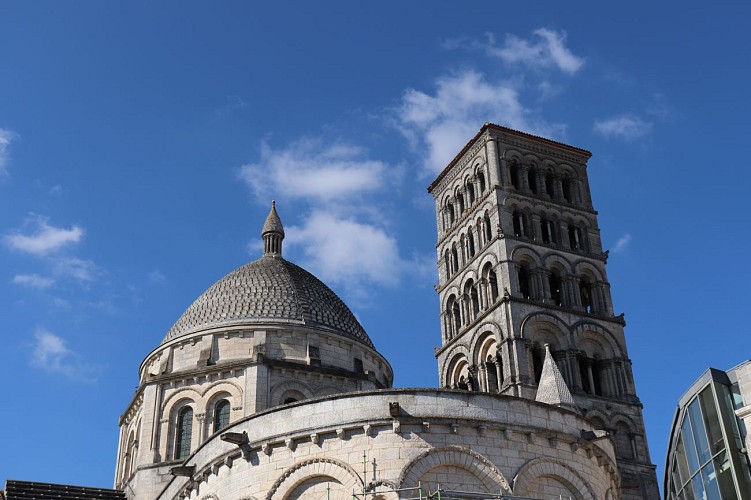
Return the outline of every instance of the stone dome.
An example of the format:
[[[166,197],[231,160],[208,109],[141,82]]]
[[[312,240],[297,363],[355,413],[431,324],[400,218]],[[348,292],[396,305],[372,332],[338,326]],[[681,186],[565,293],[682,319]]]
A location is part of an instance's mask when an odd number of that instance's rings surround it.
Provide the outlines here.
[[[347,306],[330,288],[309,272],[281,257],[281,239],[283,235],[283,227],[273,205],[263,230],[266,247],[264,256],[229,273],[214,284],[192,303],[167,333],[163,343],[184,335],[211,327],[274,324],[304,325],[323,329],[359,342],[373,349],[373,343]],[[269,244],[269,229],[278,241],[274,245]]]

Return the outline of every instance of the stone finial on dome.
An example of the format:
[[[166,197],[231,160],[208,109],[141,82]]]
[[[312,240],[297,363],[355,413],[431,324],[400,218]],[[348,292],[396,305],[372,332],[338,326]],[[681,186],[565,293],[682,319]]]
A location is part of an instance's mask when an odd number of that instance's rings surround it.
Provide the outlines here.
[[[545,344],[545,357],[541,375],[537,390],[536,401],[560,407],[580,412],[567,385],[554,360],[550,350],[549,344]]]
[[[262,228],[262,236],[264,243],[264,255],[281,256],[282,252],[282,241],[285,235],[282,222],[275,208],[275,202],[273,199],[271,209]]]

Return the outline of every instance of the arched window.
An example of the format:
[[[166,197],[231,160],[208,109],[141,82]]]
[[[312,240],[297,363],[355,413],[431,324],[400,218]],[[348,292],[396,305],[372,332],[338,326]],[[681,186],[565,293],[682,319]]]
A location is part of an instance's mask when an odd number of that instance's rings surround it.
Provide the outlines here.
[[[449,203],[446,208],[447,208],[448,217],[449,221],[449,224],[453,224],[455,220],[455,214],[453,204]]]
[[[489,303],[494,303],[498,298],[499,293],[498,290],[498,283],[496,274],[489,262],[483,268],[483,272],[482,274],[487,284],[487,290],[486,295],[489,299]]]
[[[467,184],[466,188],[468,195],[468,204],[471,205],[474,203],[475,199],[475,192],[474,187],[471,182]]]
[[[520,168],[517,162],[515,160],[511,165],[510,170],[510,174],[512,186],[517,190],[521,189],[521,175]]]
[[[491,269],[488,274],[488,282],[489,284],[491,301],[494,302],[498,299],[499,292],[498,291],[498,285],[497,280],[496,273]]]
[[[295,398],[291,397],[287,397],[283,402],[283,404],[289,404],[299,401]]]
[[[447,249],[444,254],[444,258],[446,274],[447,279],[451,277],[452,275],[451,262],[450,251]]]
[[[464,212],[465,208],[464,195],[460,192],[458,192],[456,198],[457,198],[458,206],[458,213],[457,215],[459,216]]]
[[[453,295],[448,298],[447,304],[448,320],[449,334],[449,338],[455,336],[459,331],[461,327],[461,318],[460,314],[459,303]]]
[[[532,168],[531,167],[528,171],[528,184],[530,189],[534,194],[538,194],[538,188],[536,180],[536,170]]]
[[[484,175],[481,171],[477,173],[477,178],[479,190],[479,194],[485,193],[484,192],[486,188]]]
[[[578,227],[573,224],[569,224],[568,231],[569,236],[570,248],[574,250],[582,249],[582,242],[581,231]]]
[[[633,434],[627,424],[619,421],[616,425],[614,440],[616,445],[616,451],[618,456],[628,459],[634,459],[634,445]]]
[[[563,282],[559,271],[553,269],[549,274],[549,285],[552,303],[558,306],[562,306],[564,302],[562,297],[564,297],[562,284]]]
[[[586,276],[583,276],[580,281],[579,288],[581,300],[581,304],[586,312],[593,312],[594,310],[592,300],[592,284]]]
[[[489,215],[485,213],[483,221],[484,222],[483,227],[484,225],[485,237],[485,241],[488,242],[492,239],[492,232],[491,223]]]
[[[229,425],[230,417],[230,404],[228,400],[222,399],[216,403],[214,408],[213,431],[216,432]]]
[[[545,177],[545,183],[546,191],[547,193],[550,198],[554,198],[555,197],[554,192],[554,177],[552,173],[548,172]]]
[[[458,253],[457,249],[455,245],[452,245],[451,254],[452,263],[453,269],[452,267],[454,273],[455,272],[459,269],[459,264]]]
[[[176,433],[174,457],[176,459],[186,458],[190,454],[191,446],[192,427],[193,419],[193,411],[191,407],[187,406],[179,411],[176,424]]]
[[[475,255],[475,246],[474,237],[472,232],[471,229],[468,233],[467,241],[468,243],[468,248],[469,256],[472,257]]]
[[[464,291],[465,300],[469,300],[470,309],[471,313],[471,318],[468,318],[468,322],[474,320],[479,313],[479,298],[478,294],[477,289],[473,280],[470,280],[465,284]]]
[[[518,266],[518,273],[519,291],[524,299],[531,299],[531,289],[530,282],[531,274],[528,268],[527,264],[523,263]]]

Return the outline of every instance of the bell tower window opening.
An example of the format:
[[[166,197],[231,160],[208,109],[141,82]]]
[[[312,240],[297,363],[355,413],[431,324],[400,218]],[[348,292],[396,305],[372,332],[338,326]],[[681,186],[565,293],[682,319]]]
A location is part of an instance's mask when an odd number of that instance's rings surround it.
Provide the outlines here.
[[[176,424],[176,435],[174,457],[176,459],[186,458],[190,454],[191,446],[192,431],[193,411],[191,407],[186,406],[179,411]]]
[[[570,223],[568,230],[570,246],[572,250],[578,250],[582,249],[581,240],[581,230],[576,226]]]
[[[464,197],[462,193],[457,193],[457,196],[456,196],[458,204],[458,215],[460,215],[464,212],[465,208],[465,206]]]
[[[455,214],[453,204],[449,203],[446,208],[447,210],[448,215],[449,225],[453,224],[455,220]]]
[[[474,257],[475,253],[475,246],[474,237],[472,231],[470,230],[467,237],[468,250],[469,254],[470,257]]]
[[[484,175],[482,172],[478,172],[477,177],[479,192],[480,195],[484,193],[486,188]]]
[[[549,281],[549,286],[551,297],[552,302],[554,305],[561,306],[563,305],[563,300],[562,279],[558,271],[554,270],[550,272],[548,277]]]
[[[490,218],[488,214],[486,213],[483,220],[483,224],[485,235],[485,241],[488,242],[492,239],[492,230]]]
[[[468,195],[468,203],[470,206],[474,203],[475,199],[475,192],[474,187],[471,182],[467,184],[466,188]]]
[[[455,245],[453,245],[451,250],[451,254],[452,266],[453,266],[452,271],[454,274],[459,268],[459,263],[458,252]]]
[[[544,354],[542,349],[538,343],[534,343],[531,349],[531,357],[533,372],[534,380],[535,384],[539,384],[541,377],[543,365],[544,358]]]
[[[521,186],[521,181],[520,174],[521,176],[520,167],[517,162],[513,162],[510,168],[510,172],[511,184],[516,190],[520,190]]]
[[[524,263],[519,265],[518,269],[518,273],[519,291],[523,299],[531,299],[531,291],[530,282],[531,274],[526,264]]]
[[[516,211],[513,214],[514,235],[518,237],[523,237],[527,236],[526,218],[522,212]]]
[[[499,293],[498,290],[498,286],[496,273],[491,269],[489,269],[488,276],[487,278],[490,291],[491,302],[495,302],[498,298]]]
[[[580,290],[581,304],[585,311],[590,313],[593,312],[592,301],[592,286],[590,282],[587,277],[583,277],[580,281]]]

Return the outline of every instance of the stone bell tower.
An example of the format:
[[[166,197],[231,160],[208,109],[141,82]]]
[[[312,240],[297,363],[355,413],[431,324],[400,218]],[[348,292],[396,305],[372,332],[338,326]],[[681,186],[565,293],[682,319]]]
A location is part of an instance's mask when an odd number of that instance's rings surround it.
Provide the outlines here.
[[[608,431],[617,451],[623,499],[659,499],[654,465],[649,456],[640,402],[637,396],[625,340],[623,315],[615,315],[606,272],[607,252],[603,252],[597,218],[590,195],[587,173],[588,151],[496,125],[487,123],[427,188],[436,202],[439,282],[436,288],[440,299],[442,344],[436,353],[442,387],[505,394],[534,400],[543,368],[546,343],[580,411],[598,428]]]

